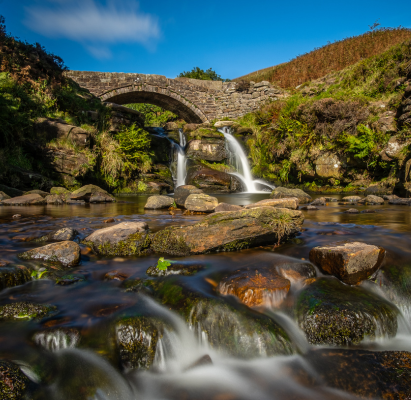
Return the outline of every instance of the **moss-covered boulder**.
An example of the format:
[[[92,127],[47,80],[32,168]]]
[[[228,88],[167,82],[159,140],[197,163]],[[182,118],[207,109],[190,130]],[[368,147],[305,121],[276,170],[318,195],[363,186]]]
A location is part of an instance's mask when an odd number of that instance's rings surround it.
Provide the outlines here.
[[[309,366],[314,369],[325,384],[329,387],[353,394],[360,398],[375,399],[390,399],[405,400],[411,398],[411,353],[404,351],[376,351],[341,349],[336,350],[330,349],[316,349],[308,352],[304,357]]]
[[[71,241],[75,239],[78,234],[78,231],[72,228],[66,227],[59,229],[51,232],[35,240],[38,241],[47,241],[54,242],[67,241]]]
[[[293,198],[297,198],[299,200],[299,204],[306,204],[311,202],[312,200],[311,196],[302,190],[300,189],[291,189],[283,187],[276,187],[272,192],[270,196],[271,199]]]
[[[30,269],[23,265],[6,265],[0,267],[0,289],[21,285],[31,280],[31,273]]]
[[[50,194],[53,195],[67,195],[71,194],[71,192],[65,188],[63,187],[52,187],[50,190]]]
[[[294,353],[296,349],[284,329],[267,316],[253,311],[241,304],[228,298],[224,299],[209,293],[195,291],[191,289],[184,278],[168,277],[160,280],[146,282],[160,302],[179,313],[186,321],[197,336],[202,337],[215,349],[223,352],[231,356],[246,358],[254,358],[262,355],[269,356]]]
[[[82,187],[72,192],[70,196],[71,200],[83,200],[87,202],[114,202],[115,198],[106,191],[99,187],[95,185],[90,184]]]
[[[398,309],[391,303],[375,294],[368,291],[361,287],[351,287],[343,284],[334,278],[320,278],[303,289],[299,292],[295,312],[299,326],[304,332],[309,342],[313,344],[323,344],[343,346],[357,344],[367,337],[371,339],[378,337],[394,337],[397,331],[397,321]]]
[[[147,251],[149,245],[148,230],[148,225],[144,222],[127,221],[95,231],[84,239],[83,243],[92,248],[95,253],[105,255],[127,255],[142,254]]]
[[[232,251],[267,244],[280,243],[295,235],[299,230],[304,220],[302,212],[293,210],[267,207],[253,209],[211,214],[202,219],[199,223],[189,226],[167,228],[151,235],[151,248],[156,252],[174,255],[200,254],[218,250],[223,251]]]
[[[221,162],[228,158],[224,137],[218,139],[210,139],[190,140],[187,146],[186,153],[187,157],[197,160],[204,160],[214,162]]]
[[[71,267],[79,264],[80,260],[81,251],[79,245],[72,241],[61,241],[63,242],[54,243],[50,244],[37,248],[27,251],[19,255],[20,258],[26,260],[41,260],[53,263],[59,263],[64,266]]]
[[[22,302],[11,303],[4,305],[0,306],[0,320],[21,320],[40,319],[49,315],[57,311],[55,306],[39,304],[27,301]]]
[[[18,366],[13,363],[9,361],[4,360],[0,360],[0,400],[18,400],[23,399],[28,385],[29,384],[29,380],[26,375],[22,372]]]

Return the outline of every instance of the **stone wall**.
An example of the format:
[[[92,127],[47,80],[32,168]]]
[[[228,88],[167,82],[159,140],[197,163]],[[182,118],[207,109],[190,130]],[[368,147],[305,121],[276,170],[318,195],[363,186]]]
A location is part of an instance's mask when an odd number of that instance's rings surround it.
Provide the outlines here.
[[[183,78],[169,79],[163,76],[131,73],[108,73],[77,71],[66,71],[66,75],[104,101],[120,104],[137,103],[148,103],[158,105],[175,113],[188,122],[199,123],[227,117],[236,118],[257,109],[268,100],[276,100],[288,96],[283,90],[275,87],[264,81],[247,85],[235,82],[208,81]]]

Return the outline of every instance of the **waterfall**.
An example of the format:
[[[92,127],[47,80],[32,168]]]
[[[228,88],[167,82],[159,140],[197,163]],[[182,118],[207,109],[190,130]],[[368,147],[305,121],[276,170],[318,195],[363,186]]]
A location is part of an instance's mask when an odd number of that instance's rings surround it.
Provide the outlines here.
[[[227,142],[229,153],[230,164],[235,168],[237,172],[231,174],[238,177],[245,185],[247,189],[247,192],[255,193],[259,191],[256,188],[256,183],[261,184],[270,188],[273,189],[276,187],[261,180],[253,180],[250,167],[247,156],[244,151],[241,145],[231,133],[231,129],[228,127],[224,127],[218,130],[224,135]]]

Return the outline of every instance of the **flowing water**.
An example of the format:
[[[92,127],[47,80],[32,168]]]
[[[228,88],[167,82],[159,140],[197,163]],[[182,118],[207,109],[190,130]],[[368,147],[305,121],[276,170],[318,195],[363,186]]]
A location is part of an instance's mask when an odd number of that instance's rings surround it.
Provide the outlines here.
[[[409,207],[392,205],[357,207],[362,211],[369,209],[377,212],[352,215],[343,212],[347,207],[331,203],[317,211],[304,211],[306,220],[300,235],[281,246],[269,246],[235,252],[219,253],[179,258],[180,262],[205,266],[195,275],[183,278],[184,285],[193,293],[208,297],[219,303],[201,324],[194,316],[205,311],[201,302],[192,308],[186,319],[148,293],[125,291],[121,280],[105,280],[106,273],[114,270],[127,277],[147,279],[146,268],[157,263],[158,255],[139,257],[103,257],[95,255],[82,245],[81,265],[70,270],[70,274],[83,276],[85,281],[61,286],[48,279],[34,280],[25,284],[0,291],[0,305],[21,301],[30,301],[57,306],[55,314],[41,320],[0,322],[0,357],[15,361],[30,378],[35,399],[120,399],[124,400],[185,399],[235,400],[242,399],[355,399],[354,395],[327,385],[319,375],[321,368],[317,361],[318,351],[325,350],[309,344],[290,310],[298,289],[290,291],[285,298],[267,297],[266,306],[240,314],[232,313],[232,307],[239,307],[235,298],[218,295],[214,288],[226,273],[244,267],[274,267],[283,263],[307,260],[311,247],[341,240],[358,240],[384,247],[387,251],[387,262],[407,272],[411,267],[411,216]],[[148,211],[143,209],[147,197],[137,196],[111,204],[95,204],[83,206],[56,206],[0,207],[0,260],[20,265],[34,265],[38,262],[22,262],[18,257],[19,253],[41,245],[30,240],[62,227],[71,227],[79,230],[79,241],[96,229],[107,227],[103,220],[113,217],[117,221],[144,220],[153,232],[168,226],[179,226],[198,222],[203,216],[186,216],[178,212],[172,215],[167,211]],[[160,336],[147,334],[140,337],[141,343],[156,343],[153,363],[149,370],[132,368],[129,363],[119,359],[119,321],[134,315],[153,318]],[[411,299],[404,297],[396,303],[403,312],[399,317],[399,329],[396,337],[365,340],[354,349],[411,351],[410,309]],[[273,356],[264,333],[244,322],[260,314],[280,325],[290,337],[291,347]],[[263,193],[243,193],[218,196],[220,202],[243,205],[269,197]],[[229,330],[235,337],[237,354],[227,346],[224,335]],[[375,291],[386,297],[386,293],[370,281],[361,285],[366,291]],[[131,338],[137,332],[125,323],[122,333]],[[12,219],[13,214],[22,214],[20,219]],[[351,374],[352,364],[346,374]]]

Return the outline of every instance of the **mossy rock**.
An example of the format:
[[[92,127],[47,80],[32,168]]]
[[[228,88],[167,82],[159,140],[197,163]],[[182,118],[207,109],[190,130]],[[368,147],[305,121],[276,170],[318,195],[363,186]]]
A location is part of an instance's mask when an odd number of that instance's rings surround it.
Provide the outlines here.
[[[343,284],[335,278],[320,278],[303,289],[298,294],[295,312],[299,326],[304,332],[309,342],[313,344],[323,344],[343,346],[356,345],[366,338],[374,339],[378,337],[394,337],[397,331],[397,318],[399,311],[395,306],[379,296],[360,287],[352,287]]]
[[[55,306],[49,305],[38,304],[26,301],[21,302],[11,303],[4,305],[0,306],[0,320],[23,320],[40,319],[44,317],[48,316],[57,311],[57,309]]]
[[[151,266],[146,270],[147,275],[152,276],[160,276],[177,275],[188,276],[193,275],[206,268],[205,266],[200,264],[188,264],[174,263],[174,262],[164,270],[160,270],[157,266]]]
[[[18,400],[23,399],[27,387],[29,383],[29,380],[25,374],[21,371],[19,367],[11,362],[4,360],[0,360],[0,400]]]
[[[204,290],[200,293],[191,289],[184,278],[172,277],[167,277],[159,280],[148,280],[144,284],[151,288],[156,298],[163,304],[179,313],[187,322],[197,336],[206,338],[210,345],[215,349],[235,357],[248,358],[254,358],[262,355],[267,356],[292,354],[297,351],[284,329],[270,318],[254,311],[232,299],[217,297],[211,293],[206,294]]]
[[[0,267],[0,289],[21,285],[31,280],[31,270],[27,267],[23,265],[9,265]]]

